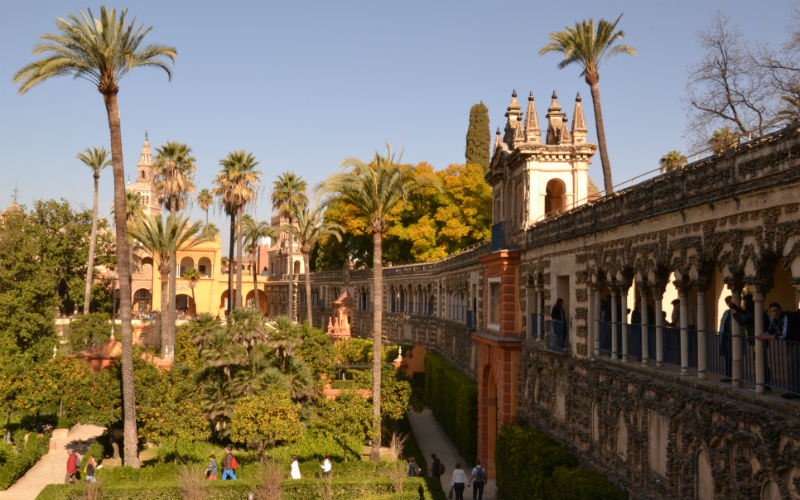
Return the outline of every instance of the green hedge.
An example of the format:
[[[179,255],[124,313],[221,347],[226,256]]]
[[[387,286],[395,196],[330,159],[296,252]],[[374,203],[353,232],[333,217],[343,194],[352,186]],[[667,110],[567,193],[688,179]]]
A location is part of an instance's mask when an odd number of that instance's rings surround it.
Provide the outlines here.
[[[17,443],[18,453],[3,453],[4,460],[0,462],[0,490],[6,490],[28,471],[38,460],[48,452],[49,444],[49,437],[45,435],[29,433],[27,440],[19,439]]]
[[[391,480],[387,478],[355,479],[334,479],[330,480],[331,500],[358,498],[379,498],[389,500],[415,500],[419,498],[419,492],[421,487],[424,500],[436,500],[425,478],[404,478],[402,492],[394,492]],[[113,485],[101,484],[98,500],[136,500],[144,498],[151,500],[181,500],[180,486],[173,482],[157,482],[153,483],[135,482]],[[285,480],[281,486],[283,500],[316,500],[327,487],[327,480],[315,479]],[[255,491],[255,483],[247,481],[217,481],[208,483],[208,500],[240,500],[247,498],[247,494]],[[37,496],[37,500],[82,500],[86,494],[86,485],[49,485]]]
[[[567,450],[553,441],[550,437],[534,427],[515,425],[504,425],[497,438],[495,452],[497,493],[499,499],[520,499],[518,498],[565,500],[626,499],[627,495],[616,487],[606,478],[597,472],[579,468],[577,459]]]
[[[428,405],[461,455],[469,463],[474,463],[477,456],[477,384],[440,356],[429,353],[425,358],[425,398]]]

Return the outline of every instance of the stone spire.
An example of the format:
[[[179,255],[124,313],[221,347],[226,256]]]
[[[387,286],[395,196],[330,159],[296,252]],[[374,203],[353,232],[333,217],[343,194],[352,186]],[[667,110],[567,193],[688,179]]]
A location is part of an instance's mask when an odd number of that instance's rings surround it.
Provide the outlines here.
[[[552,95],[552,100],[546,116],[548,122],[548,126],[546,140],[546,144],[558,144],[559,142],[561,127],[566,115],[562,112],[562,108],[557,101],[557,95],[555,90]]]
[[[564,115],[562,125],[560,131],[558,135],[558,144],[571,144],[572,140],[571,136],[567,122],[566,116]]]
[[[496,134],[496,136],[494,146],[494,150],[496,150],[501,145],[502,141],[501,136],[501,132],[500,127],[497,127]]]
[[[507,118],[507,122],[505,130],[504,141],[509,147],[514,148],[515,143],[522,140],[521,122],[522,118],[521,105],[518,103],[516,90],[514,90],[512,94],[512,100],[508,107],[505,115]]]
[[[539,127],[537,112],[535,108],[533,91],[531,91],[529,95],[525,121],[525,132],[526,142],[541,144],[541,131]]]
[[[588,129],[587,131],[585,120],[581,102],[581,97],[579,92],[576,97],[575,107],[573,115],[572,136],[574,144],[583,144],[586,140]]]

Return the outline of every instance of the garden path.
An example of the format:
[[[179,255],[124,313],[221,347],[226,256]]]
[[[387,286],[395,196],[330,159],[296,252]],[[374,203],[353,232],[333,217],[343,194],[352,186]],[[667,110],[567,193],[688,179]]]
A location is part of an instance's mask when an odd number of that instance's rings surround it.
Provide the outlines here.
[[[440,478],[444,492],[449,492],[452,471],[456,462],[461,462],[469,482],[473,463],[468,465],[458,452],[436,420],[429,408],[425,408],[422,412],[409,411],[409,418],[414,435],[422,451],[429,466],[432,462],[431,454],[435,453],[445,465],[445,472]],[[494,480],[490,480],[485,486],[483,500],[496,500],[496,486]],[[472,488],[466,488],[464,494],[465,499],[472,499]]]
[[[105,428],[99,426],[78,424],[71,428],[65,437],[54,437],[51,442],[49,452],[40,459],[27,473],[8,489],[0,492],[0,500],[34,500],[44,487],[49,484],[58,484],[63,483],[66,473],[66,466],[68,455],[68,449],[75,448],[81,458],[92,442],[104,432]]]

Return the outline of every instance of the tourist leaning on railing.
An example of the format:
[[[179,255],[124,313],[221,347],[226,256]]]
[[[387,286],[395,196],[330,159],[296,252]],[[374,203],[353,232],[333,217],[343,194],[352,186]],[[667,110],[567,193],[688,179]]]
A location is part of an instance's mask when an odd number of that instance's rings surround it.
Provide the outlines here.
[[[789,399],[800,397],[800,385],[798,364],[800,364],[800,312],[784,312],[778,303],[770,303],[769,308],[770,323],[766,331],[757,337],[760,341],[773,340],[777,339],[786,342],[788,370],[788,387],[789,393],[782,396]]]

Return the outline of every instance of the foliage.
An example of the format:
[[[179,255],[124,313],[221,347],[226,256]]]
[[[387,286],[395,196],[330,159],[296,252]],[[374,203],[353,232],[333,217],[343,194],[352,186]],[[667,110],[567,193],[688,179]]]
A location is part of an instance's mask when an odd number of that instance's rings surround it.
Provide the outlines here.
[[[714,153],[719,154],[736,146],[738,143],[740,135],[726,126],[714,131],[708,142],[711,146]]]
[[[381,395],[381,414],[385,422],[390,422],[395,424],[402,419],[406,417],[411,396],[411,387],[408,381],[401,378],[393,367],[389,368],[383,368]]]
[[[241,399],[234,410],[231,419],[231,438],[238,442],[255,444],[260,458],[262,458],[266,448],[280,442],[293,442],[300,438],[305,429],[299,419],[297,407],[288,393],[277,391],[272,391],[265,394],[252,394]]]
[[[309,325],[307,322],[300,327],[302,342],[297,348],[296,353],[297,357],[305,362],[311,369],[315,379],[319,379],[322,375],[333,376],[335,361],[335,347],[330,337],[322,330]]]
[[[616,488],[603,476],[595,472],[577,468],[577,460],[565,449],[554,442],[546,435],[533,427],[517,425],[507,425],[502,427],[496,443],[496,458],[498,498],[553,498],[562,499],[575,498],[598,499],[602,498],[623,499],[628,496]]]
[[[661,167],[661,171],[664,172],[682,168],[687,164],[687,158],[681,152],[676,150],[672,150],[665,154],[659,161]]]
[[[372,414],[372,406],[368,400],[356,392],[343,392],[335,399],[319,399],[316,408],[317,416],[313,423],[314,430],[321,435],[334,440],[344,447],[350,439],[363,443],[368,439],[370,433]]]
[[[91,313],[87,315],[80,315],[75,317],[70,321],[69,330],[69,344],[73,353],[83,351],[89,347],[99,345],[109,340],[112,326],[110,322],[110,316],[105,313]]]
[[[43,242],[46,238],[43,230],[36,220],[21,210],[8,210],[4,218],[0,218],[0,265],[0,345],[1,371],[20,366],[30,366],[51,355],[56,341],[56,334],[53,321],[56,313],[57,297],[56,291],[58,282],[55,269],[43,265],[40,257],[43,252]],[[1,398],[7,402],[8,398]]]
[[[352,337],[336,343],[334,347],[336,351],[337,359],[341,362],[348,365],[354,363],[358,364],[363,363],[368,363],[372,358],[372,351],[373,345],[371,340],[354,337]]]
[[[438,421],[459,451],[460,455],[470,462],[474,462],[477,454],[477,384],[458,370],[443,358],[432,353],[425,356],[425,397]]]
[[[472,106],[470,110],[469,123],[466,139],[466,149],[465,156],[467,164],[476,164],[482,166],[482,172],[485,173],[489,170],[490,154],[490,147],[491,136],[488,109],[482,101]]]
[[[5,490],[21,477],[43,456],[48,452],[49,440],[47,436],[31,433],[26,440],[17,444],[18,452],[16,453],[7,449],[3,452],[0,448],[0,490]]]

